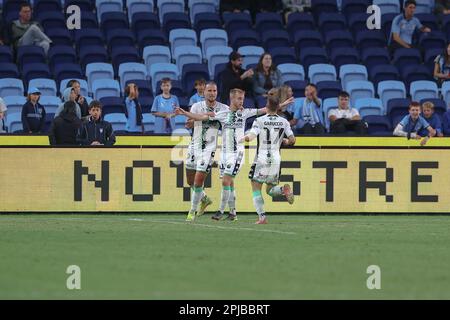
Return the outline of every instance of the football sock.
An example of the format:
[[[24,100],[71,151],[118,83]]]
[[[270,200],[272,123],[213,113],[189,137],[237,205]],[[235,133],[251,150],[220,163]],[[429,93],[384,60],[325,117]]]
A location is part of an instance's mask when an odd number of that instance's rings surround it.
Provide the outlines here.
[[[221,197],[221,201],[219,209],[221,213],[223,213],[227,204],[228,203],[231,192],[231,187],[229,186],[223,186],[222,189]]]
[[[279,196],[283,194],[283,187],[277,186],[275,186],[271,188],[268,193],[271,197]]]
[[[253,194],[253,202],[257,213],[260,218],[264,217],[265,216],[264,207],[263,209],[264,203],[264,201],[261,194],[261,191],[254,191]]]
[[[230,187],[231,189],[230,198],[229,196],[228,202],[228,206],[230,210],[230,212],[234,211],[236,207],[235,203],[236,199],[236,196],[234,187]]]
[[[197,211],[198,205],[204,193],[203,192],[203,187],[194,187],[193,190],[191,204],[191,211]]]

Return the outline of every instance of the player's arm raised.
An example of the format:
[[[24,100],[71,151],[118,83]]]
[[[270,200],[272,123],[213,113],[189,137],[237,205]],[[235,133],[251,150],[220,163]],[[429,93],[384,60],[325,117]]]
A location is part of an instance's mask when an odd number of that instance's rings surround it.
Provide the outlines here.
[[[199,114],[186,111],[181,108],[176,108],[175,110],[175,114],[178,115],[183,115],[189,118],[190,119],[197,121],[204,121],[208,120],[210,116],[214,116],[214,113],[211,113]]]
[[[296,138],[291,128],[289,123],[286,120],[286,124],[284,129],[285,131],[285,135],[289,138],[284,138],[283,140],[283,144],[286,145],[295,145],[296,139]]]

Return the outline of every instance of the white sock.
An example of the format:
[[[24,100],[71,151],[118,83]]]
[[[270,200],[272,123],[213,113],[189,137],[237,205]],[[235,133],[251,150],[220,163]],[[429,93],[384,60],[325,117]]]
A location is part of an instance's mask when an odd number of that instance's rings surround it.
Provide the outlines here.
[[[265,215],[264,208],[264,201],[261,194],[261,191],[254,191],[253,194],[253,202],[258,215],[260,218],[260,219],[264,217]]]
[[[223,213],[228,203],[231,192],[230,187],[228,186],[223,186],[221,196],[221,203],[219,209],[221,213]]]
[[[235,211],[236,207],[236,203],[235,205],[236,199],[235,189],[232,187],[231,186],[231,191],[230,196],[228,200],[228,206],[230,210],[230,213],[235,214],[237,213]]]
[[[194,187],[193,190],[192,194],[191,207],[191,211],[197,211],[198,205],[204,193],[203,192],[203,188],[201,187]]]
[[[275,186],[270,189],[268,194],[272,197],[279,196],[281,196],[283,193],[283,187],[277,186]]]

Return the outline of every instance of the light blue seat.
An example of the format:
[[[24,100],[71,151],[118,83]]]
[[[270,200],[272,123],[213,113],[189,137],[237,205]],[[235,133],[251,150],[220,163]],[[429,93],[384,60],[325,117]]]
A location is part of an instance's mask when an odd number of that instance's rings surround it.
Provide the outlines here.
[[[154,1],[152,0],[126,0],[126,4],[128,9],[128,17],[130,25],[131,25],[133,14],[139,12],[153,12],[154,10]]]
[[[17,113],[15,112],[21,113],[23,105],[26,103],[26,98],[22,95],[18,96],[7,96],[3,97],[3,99],[8,109],[8,115],[12,113]]]
[[[174,54],[174,58],[180,74],[182,73],[183,67],[185,64],[194,63],[202,63],[202,55],[201,50],[199,47],[195,46],[178,46],[175,50]]]
[[[416,0],[416,7],[415,14],[419,14],[424,13],[428,14],[432,13],[432,9],[434,8],[434,1],[432,0]]]
[[[299,64],[287,63],[282,64],[278,65],[278,68],[281,73],[281,78],[283,83],[284,83],[288,81],[296,81],[301,80],[301,81],[305,80],[305,72],[303,66]]]
[[[126,129],[127,119],[124,113],[109,113],[104,116],[104,120],[109,122],[112,126],[114,131],[125,131]]]
[[[190,29],[180,28],[178,29],[174,29],[170,31],[169,36],[169,40],[171,47],[171,53],[173,57],[175,52],[176,47],[181,46],[196,46],[197,44],[197,36],[194,30]]]
[[[13,96],[20,96],[24,94],[24,88],[22,80],[14,78],[2,78],[4,79],[0,79],[0,97]]]
[[[176,80],[179,78],[179,72],[177,67],[175,64],[165,63],[156,63],[150,66],[150,77],[152,82],[152,86],[153,92],[157,92],[156,87],[157,83],[163,78],[167,77],[171,79]]]
[[[47,114],[54,113],[56,113],[56,111],[59,106],[62,102],[60,98],[55,96],[42,96],[42,94],[39,100],[39,103],[43,105]]]
[[[7,117],[6,118],[6,124],[9,133],[13,133],[17,131],[22,131],[23,129],[23,127],[21,119],[21,113],[16,113],[8,113]]]
[[[400,1],[398,0],[373,0],[373,4],[379,6],[381,10],[381,15],[386,14],[392,13],[399,14],[401,10]]]
[[[93,90],[92,86],[93,82],[99,79],[107,79],[111,80],[114,79],[114,72],[113,67],[111,64],[105,63],[89,63],[86,67],[86,75],[88,83],[89,92],[93,94]]]
[[[212,79],[214,78],[215,67],[217,64],[228,63],[229,61],[229,57],[230,53],[234,50],[230,47],[220,46],[213,46],[215,47],[210,47],[207,49],[206,58],[208,62],[208,68],[211,80]]]
[[[308,67],[308,76],[310,80],[310,82],[316,84],[321,81],[336,81],[337,76],[336,74],[336,70],[334,66],[329,64],[314,64]]]
[[[359,111],[361,118],[362,118],[369,115],[385,115],[384,109],[382,103],[383,102],[379,99],[373,98],[364,98],[356,100],[354,107]]]
[[[225,30],[221,29],[216,29],[212,28],[210,29],[205,29],[201,31],[200,36],[200,41],[202,48],[202,53],[205,58],[206,56],[207,48],[215,46],[227,46],[228,44],[228,36]]]
[[[96,4],[97,16],[99,22],[101,22],[101,18],[103,13],[108,12],[123,12],[123,5],[122,0],[96,0]]]
[[[98,79],[93,81],[92,86],[93,93],[94,97],[94,99],[98,100],[104,97],[120,97],[120,92],[121,92],[119,83],[115,80],[109,79]]]
[[[330,127],[330,123],[329,119],[328,114],[331,109],[335,109],[338,108],[338,98],[327,98],[329,99],[325,99],[322,104],[323,116],[324,114],[325,125],[328,131],[329,131]]]
[[[447,107],[450,107],[450,81],[447,81],[442,84],[441,91],[443,100],[446,102]]]
[[[191,20],[191,23],[194,24],[194,21],[196,14],[201,13],[215,13],[216,11],[216,5],[214,0],[189,0],[189,12]]]
[[[170,63],[171,61],[171,53],[170,48],[166,46],[157,45],[154,45],[150,46],[146,46],[143,51],[143,59],[147,68],[148,72],[149,71],[152,64],[159,63]]]
[[[158,10],[161,24],[163,23],[163,19],[165,14],[175,12],[179,12],[184,13],[184,9],[185,5],[184,0],[158,0],[157,3]]]
[[[261,56],[264,52],[264,48],[257,46],[243,46],[238,48],[238,52],[243,56],[243,62],[242,66],[245,70],[249,65],[253,64],[257,64]]]
[[[381,100],[385,111],[387,110],[388,101],[391,99],[400,98],[404,99],[405,97],[406,99],[406,89],[405,85],[402,81],[390,80],[385,80],[387,81],[382,81],[378,83],[378,88],[377,93]]]
[[[76,80],[80,83],[81,95],[83,95],[86,99],[88,96],[88,84],[86,80],[82,79],[62,79],[60,83],[60,88],[59,92],[62,93],[67,86],[67,83],[72,80]]]
[[[434,81],[422,80],[418,80],[420,81],[413,81],[410,86],[410,94],[413,101],[417,101],[419,102],[423,99],[434,99],[439,98],[439,93],[437,85]]]
[[[55,81],[51,79],[41,78],[36,78],[31,80],[30,80],[28,84],[28,88],[33,87],[35,87],[39,89],[41,93],[41,96],[56,96],[57,94],[56,82]]]
[[[143,117],[142,122],[144,126],[144,130],[147,132],[148,131],[155,132],[155,116],[149,113],[143,113]]]
[[[345,90],[349,93],[350,97],[350,107],[354,107],[356,100],[363,98],[374,98],[375,94],[375,90],[373,85],[372,82],[368,81],[356,80],[358,81],[350,81],[347,85],[347,90]]]
[[[341,84],[343,89],[346,90],[346,86],[348,82],[353,81],[361,80],[363,81],[367,81],[368,79],[368,74],[367,69],[364,65],[354,64],[345,64],[347,65],[342,65],[339,69],[339,76],[341,80]]]
[[[182,115],[178,115],[174,117],[175,127],[175,129],[181,129],[185,128],[185,124],[187,120],[188,119],[184,116]]]
[[[125,85],[128,80],[146,80],[147,78],[147,70],[145,65],[140,63],[128,62],[127,63],[123,63],[119,65],[119,68],[118,72],[120,80],[120,87],[125,89]]]

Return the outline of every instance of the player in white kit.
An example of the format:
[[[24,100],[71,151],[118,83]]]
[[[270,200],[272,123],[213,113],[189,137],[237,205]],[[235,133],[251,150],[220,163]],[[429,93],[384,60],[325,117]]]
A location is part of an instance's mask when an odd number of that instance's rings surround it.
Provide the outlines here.
[[[271,197],[284,195],[290,204],[293,204],[294,198],[290,185],[278,186],[281,160],[280,150],[281,144],[287,145],[291,145],[295,144],[295,137],[287,120],[277,115],[277,110],[279,106],[279,94],[278,89],[271,89],[268,94],[267,109],[267,114],[256,119],[253,124],[252,128],[242,139],[242,141],[250,141],[258,137],[257,153],[249,174],[251,180],[253,195],[253,201],[259,218],[256,224],[266,224],[267,220],[264,209],[264,201],[261,193],[262,185],[266,183],[266,191]]]

